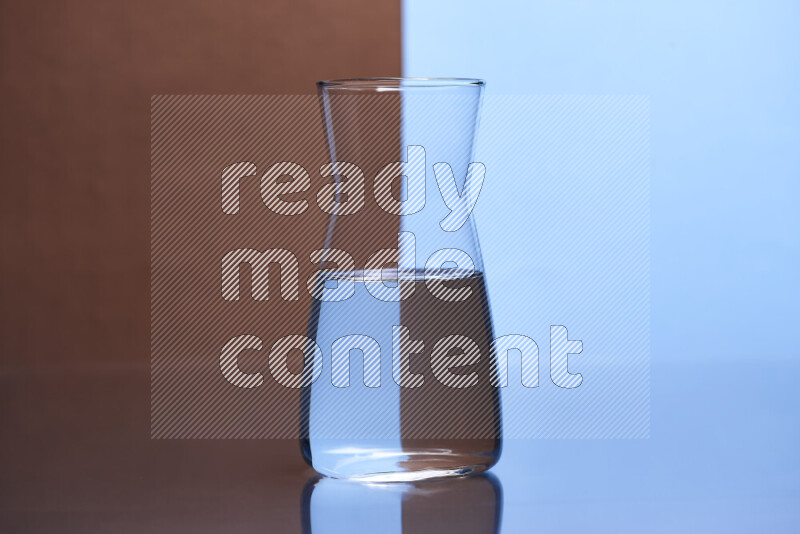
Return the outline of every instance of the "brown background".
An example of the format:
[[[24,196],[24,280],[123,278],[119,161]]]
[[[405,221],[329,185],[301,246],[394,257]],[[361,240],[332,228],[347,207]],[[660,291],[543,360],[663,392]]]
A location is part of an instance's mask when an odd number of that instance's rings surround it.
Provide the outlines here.
[[[231,0],[169,1],[47,0],[34,2],[4,0],[0,2],[2,65],[2,354],[0,362],[0,530],[7,532],[48,531],[248,531],[261,524],[268,532],[300,529],[299,495],[309,475],[294,441],[150,441],[149,436],[149,108],[152,94],[276,94],[313,92],[316,79],[401,75],[400,0]]]

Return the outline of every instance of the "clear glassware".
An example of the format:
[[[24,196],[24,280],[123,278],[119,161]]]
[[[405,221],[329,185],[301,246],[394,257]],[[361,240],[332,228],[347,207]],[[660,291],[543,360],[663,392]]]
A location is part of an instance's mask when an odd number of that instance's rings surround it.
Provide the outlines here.
[[[407,481],[482,473],[497,462],[501,449],[500,397],[493,381],[496,371],[492,348],[493,332],[481,255],[472,213],[485,173],[484,165],[471,162],[484,83],[480,80],[378,78],[319,82],[320,101],[332,162],[321,174],[331,181],[320,190],[317,202],[332,215],[325,247],[319,258],[320,272],[309,282],[314,298],[308,334],[322,351],[322,369],[331,371],[304,389],[301,408],[301,448],[308,463],[321,474],[338,478],[355,478],[373,481]]]

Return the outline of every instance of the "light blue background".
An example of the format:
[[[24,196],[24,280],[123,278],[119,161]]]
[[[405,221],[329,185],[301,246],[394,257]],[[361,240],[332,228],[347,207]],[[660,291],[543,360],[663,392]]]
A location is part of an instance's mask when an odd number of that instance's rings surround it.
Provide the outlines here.
[[[796,336],[800,317],[800,211],[797,206],[800,190],[800,1],[589,1],[513,2],[405,0],[404,5],[404,76],[476,76],[488,80],[487,94],[650,94],[651,114],[651,438],[647,440],[509,440],[496,473],[504,487],[503,531],[624,532],[796,532],[800,521],[800,401]],[[526,236],[537,233],[535,226],[512,234],[505,231],[502,195],[489,195],[490,188],[513,188],[520,195],[536,195],[536,179],[505,177],[502,184],[493,183],[489,168],[486,183],[476,214],[498,332],[524,332],[526,311],[535,297],[516,285],[512,293],[492,284],[492,269],[502,270],[509,247],[525,247]]]

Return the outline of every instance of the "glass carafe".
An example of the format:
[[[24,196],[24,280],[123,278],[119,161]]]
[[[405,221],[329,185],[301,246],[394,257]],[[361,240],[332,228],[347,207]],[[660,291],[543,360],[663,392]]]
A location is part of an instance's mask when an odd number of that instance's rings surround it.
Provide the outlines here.
[[[501,448],[500,402],[492,344],[493,334],[483,265],[472,213],[487,170],[472,157],[484,83],[480,80],[379,78],[319,82],[320,103],[332,161],[320,169],[327,182],[319,191],[318,202],[332,216],[324,249],[312,257],[320,269],[308,282],[314,298],[308,331],[322,357],[322,377],[304,389],[301,410],[301,447],[307,462],[323,475],[379,481],[407,481],[482,473],[498,460]]]

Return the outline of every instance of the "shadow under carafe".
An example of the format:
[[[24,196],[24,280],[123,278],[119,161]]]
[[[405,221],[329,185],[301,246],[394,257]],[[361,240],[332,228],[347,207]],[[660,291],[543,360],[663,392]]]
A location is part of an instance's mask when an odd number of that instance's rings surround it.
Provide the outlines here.
[[[309,480],[304,489],[301,503],[304,534],[365,533],[396,534],[406,533],[425,534],[456,532],[462,534],[493,534],[499,532],[503,504],[502,487],[498,479],[489,472],[475,477],[432,480],[409,483],[366,483],[322,477],[315,477]]]

